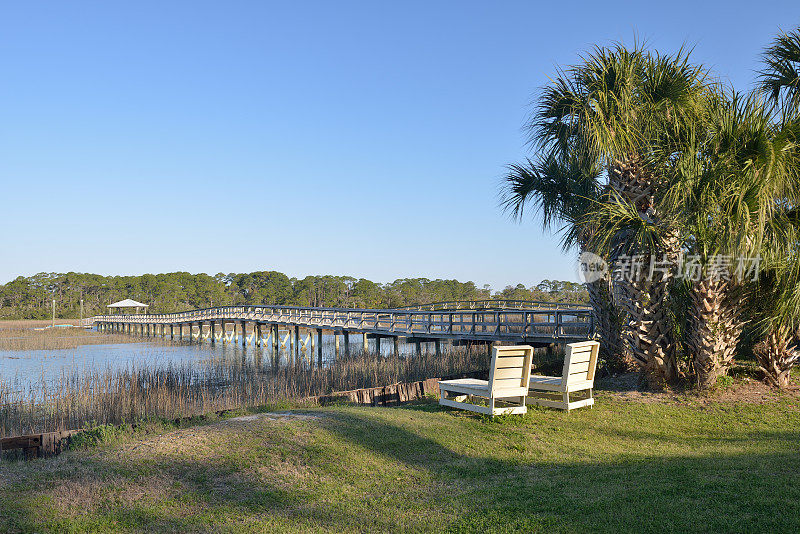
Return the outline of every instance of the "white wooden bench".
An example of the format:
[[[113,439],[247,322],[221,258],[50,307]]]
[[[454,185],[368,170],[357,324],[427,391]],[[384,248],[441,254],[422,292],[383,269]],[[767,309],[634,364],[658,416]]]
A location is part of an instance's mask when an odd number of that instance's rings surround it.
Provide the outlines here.
[[[512,414],[523,414],[527,412],[525,398],[528,392],[533,347],[526,345],[516,346],[495,346],[492,350],[492,357],[488,381],[476,379],[463,379],[440,381],[440,405],[468,410],[489,415]],[[487,398],[488,406],[482,406],[466,402],[467,396]],[[453,400],[446,397],[448,393],[457,394]],[[497,406],[498,402],[510,406]]]
[[[529,389],[527,403],[549,407],[569,410],[585,406],[592,406],[594,401],[592,392],[596,365],[599,352],[599,342],[593,341],[567,344],[562,377],[539,376],[535,375],[530,377]],[[570,393],[587,392],[584,397],[578,400],[570,401]]]

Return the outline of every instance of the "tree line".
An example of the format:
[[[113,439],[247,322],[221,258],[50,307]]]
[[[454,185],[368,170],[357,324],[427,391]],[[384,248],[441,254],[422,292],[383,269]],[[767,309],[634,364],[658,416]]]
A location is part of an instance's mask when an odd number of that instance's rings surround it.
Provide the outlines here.
[[[530,287],[520,284],[494,292],[488,284],[478,288],[474,282],[420,278],[406,278],[383,284],[362,278],[326,275],[292,278],[278,271],[257,271],[259,272],[209,275],[183,272],[134,276],[106,276],[82,273],[41,273],[28,277],[19,277],[0,287],[0,319],[48,319],[52,312],[52,301],[56,300],[56,315],[63,318],[78,318],[83,300],[84,317],[104,313],[108,304],[127,298],[148,304],[150,313],[168,313],[224,305],[289,305],[322,307],[391,308],[442,301],[489,299],[537,300],[555,302],[588,302],[588,294],[581,284],[567,281],[547,280]]]
[[[504,207],[517,218],[530,206],[545,226],[561,229],[565,247],[599,255],[618,270],[587,285],[605,360],[620,368],[640,368],[654,388],[670,387],[689,376],[701,388],[711,387],[731,369],[735,356],[750,353],[756,357],[767,379],[776,386],[788,386],[791,368],[800,358],[800,31],[781,32],[761,54],[762,68],[749,91],[740,92],[723,83],[706,67],[693,61],[686,49],[668,54],[639,45],[599,47],[583,55],[575,65],[561,68],[540,91],[527,127],[533,157],[509,166],[504,188]],[[735,265],[741,257],[760,262],[753,275],[741,276]]]

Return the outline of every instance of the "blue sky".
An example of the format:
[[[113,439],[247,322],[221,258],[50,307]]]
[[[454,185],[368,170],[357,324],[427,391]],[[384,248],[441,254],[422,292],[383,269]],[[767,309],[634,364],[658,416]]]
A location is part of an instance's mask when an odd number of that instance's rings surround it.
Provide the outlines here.
[[[522,128],[532,98],[558,65],[568,64],[593,44],[644,39],[654,48],[672,52],[684,43],[694,46],[694,58],[740,89],[750,88],[760,52],[779,29],[800,25],[798,2],[456,2],[218,2],[4,2],[0,19],[0,221],[0,282],[42,271],[75,271],[108,274],[185,271],[210,273],[278,270],[299,277],[309,274],[346,274],[384,282],[403,277],[456,278],[499,287],[520,282],[530,285],[544,279],[575,279],[573,255],[561,253],[557,236],[543,233],[535,220],[513,223],[497,207],[497,193],[504,165],[527,156]]]

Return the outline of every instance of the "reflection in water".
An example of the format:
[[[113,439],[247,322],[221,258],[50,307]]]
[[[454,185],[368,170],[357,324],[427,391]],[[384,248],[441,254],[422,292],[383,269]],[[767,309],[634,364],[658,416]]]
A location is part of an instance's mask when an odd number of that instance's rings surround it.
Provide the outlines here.
[[[49,350],[0,350],[0,382],[13,384],[17,387],[26,387],[32,384],[53,383],[63,376],[77,372],[102,371],[185,363],[200,364],[223,364],[238,365],[249,362],[265,368],[273,366],[271,345],[257,348],[250,343],[242,347],[240,337],[236,342],[216,343],[192,341],[174,341],[151,338],[143,342],[96,345],[83,345],[76,348]],[[323,337],[323,366],[329,365],[335,358],[335,336],[326,333]],[[285,365],[294,354],[293,339],[287,339],[285,330],[278,338],[286,344],[280,348],[278,365]],[[363,352],[363,339],[361,335],[350,334],[350,354]],[[394,354],[394,345],[392,339],[383,339],[380,344],[380,355],[387,356]],[[313,364],[317,365],[317,350],[311,355],[311,347],[308,343],[300,353],[300,358],[308,361],[310,355],[313,359]],[[399,346],[401,355],[413,355],[416,349],[415,344],[401,342]],[[376,353],[376,340],[368,339],[369,353]],[[421,351],[433,351],[433,343],[420,343]],[[340,355],[345,353],[344,341],[340,335]],[[307,338],[303,335],[300,347]]]

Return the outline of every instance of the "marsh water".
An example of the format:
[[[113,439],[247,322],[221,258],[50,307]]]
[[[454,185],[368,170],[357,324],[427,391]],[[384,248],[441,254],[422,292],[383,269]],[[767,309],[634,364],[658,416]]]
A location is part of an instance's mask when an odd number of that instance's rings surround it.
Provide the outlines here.
[[[170,365],[178,366],[188,363],[196,366],[206,364],[218,364],[241,365],[244,361],[268,368],[277,364],[273,361],[271,342],[263,347],[253,346],[252,340],[243,347],[240,337],[233,341],[211,343],[207,340],[180,341],[167,338],[144,338],[132,336],[131,343],[87,344],[64,349],[28,350],[0,350],[0,382],[23,388],[32,384],[50,384],[74,373],[79,373]],[[335,359],[335,336],[326,334],[323,338],[323,367]],[[285,339],[287,331],[282,331],[279,338],[286,344],[280,348],[278,365],[285,365],[294,353],[291,343],[295,341]],[[361,335],[350,335],[350,350],[353,354],[363,351],[363,340]],[[383,339],[380,345],[381,355],[391,355],[394,351],[394,346],[391,339]],[[400,354],[413,355],[416,349],[415,344],[400,342]],[[308,360],[311,347],[308,343],[300,354],[301,359]],[[375,339],[368,339],[368,351],[374,354],[377,350]],[[422,343],[420,349],[433,351],[432,344]],[[344,341],[340,335],[340,355],[345,353]],[[86,333],[93,337],[106,335],[95,331]],[[315,346],[312,363],[317,365],[317,351]],[[307,340],[303,334],[300,346]]]

